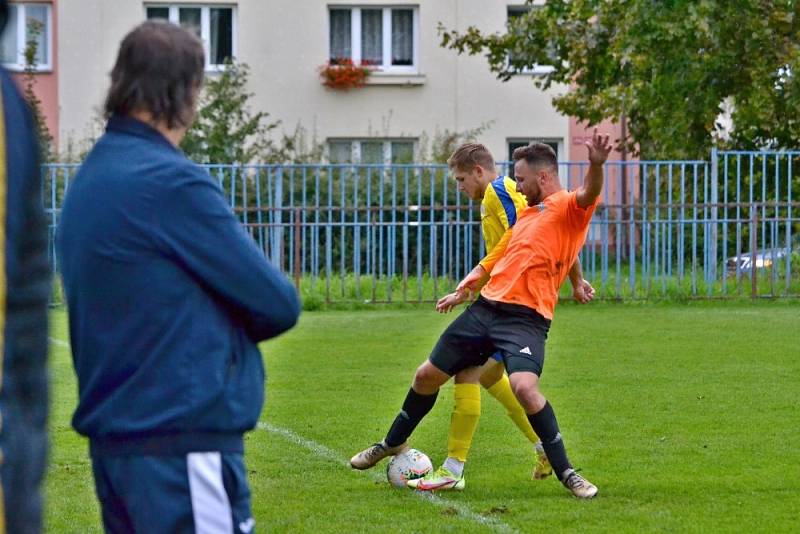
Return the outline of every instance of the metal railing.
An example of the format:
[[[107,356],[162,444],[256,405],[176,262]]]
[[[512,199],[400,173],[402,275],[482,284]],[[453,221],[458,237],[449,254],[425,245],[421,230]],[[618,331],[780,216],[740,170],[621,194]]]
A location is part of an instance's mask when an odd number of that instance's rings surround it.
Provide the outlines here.
[[[457,191],[445,165],[416,164],[392,165],[319,164],[315,165],[209,165],[205,168],[219,183],[243,225],[272,262],[293,278],[305,297],[325,301],[416,302],[433,300],[448,290],[480,260],[484,251],[478,206]],[[645,161],[607,162],[602,204],[595,213],[581,257],[585,276],[597,287],[601,298],[628,299],[800,296],[799,202],[792,195],[800,186],[800,174],[793,172],[800,160],[800,152],[712,152],[710,161]],[[49,165],[44,167],[43,195],[53,237],[63,197],[77,171],[77,165]],[[571,189],[581,185],[586,162],[561,162],[559,171],[565,186]],[[508,171],[507,163],[501,163],[498,172]]]

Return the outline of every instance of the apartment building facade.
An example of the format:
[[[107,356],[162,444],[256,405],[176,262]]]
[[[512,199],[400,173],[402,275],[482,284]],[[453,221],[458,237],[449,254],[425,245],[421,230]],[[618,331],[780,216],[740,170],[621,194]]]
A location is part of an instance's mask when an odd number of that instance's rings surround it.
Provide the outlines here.
[[[31,66],[33,73],[35,91],[41,103],[42,110],[49,130],[56,141],[60,129],[59,118],[59,77],[60,73],[58,51],[59,36],[58,31],[58,0],[32,0],[23,2],[10,2],[9,18],[0,41],[0,63],[12,72],[12,77],[22,86],[27,85],[24,73],[27,64],[25,53],[29,41],[34,41],[36,53]]]
[[[513,148],[534,140],[550,143],[562,160],[583,160],[586,130],[570,118],[560,115],[550,103],[553,96],[568,89],[560,85],[543,92],[535,87],[532,79],[548,70],[544,65],[503,83],[497,80],[482,57],[461,56],[440,47],[438,27],[463,30],[472,24],[487,32],[503,32],[508,20],[529,7],[504,0],[368,0],[345,2],[338,0],[258,0],[183,2],[136,0],[27,0],[12,4],[12,20],[16,29],[3,37],[2,62],[13,70],[21,70],[20,48],[25,42],[25,19],[36,18],[44,23],[36,84],[50,128],[61,147],[95,134],[109,75],[120,40],[135,25],[148,18],[165,19],[195,31],[206,47],[207,77],[217,76],[226,57],[233,56],[251,67],[252,108],[265,111],[288,133],[301,126],[309,136],[325,144],[330,161],[383,162],[417,160],[443,132],[462,132],[481,128],[480,138],[500,160],[508,159]],[[320,65],[345,58],[370,65],[373,71],[362,88],[345,91],[325,88],[318,73]]]

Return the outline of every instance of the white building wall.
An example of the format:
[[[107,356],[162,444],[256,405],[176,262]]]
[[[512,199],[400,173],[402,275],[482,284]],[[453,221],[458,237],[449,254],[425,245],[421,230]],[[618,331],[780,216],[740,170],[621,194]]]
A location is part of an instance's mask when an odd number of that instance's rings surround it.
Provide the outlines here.
[[[372,0],[350,3],[315,0],[241,0],[237,2],[205,2],[196,5],[235,5],[239,60],[250,64],[254,109],[268,111],[273,119],[280,119],[287,134],[298,125],[321,141],[331,138],[432,138],[438,130],[463,131],[490,124],[481,137],[499,160],[507,158],[507,139],[547,138],[561,141],[562,156],[569,128],[568,118],[559,115],[551,106],[553,91],[543,92],[534,87],[530,76],[519,76],[503,84],[490,73],[483,57],[459,56],[440,47],[437,27],[440,21],[449,29],[463,29],[473,24],[485,31],[503,31],[509,3],[501,0],[431,0],[383,2]],[[419,6],[419,76],[398,77],[415,85],[371,85],[346,92],[327,89],[321,84],[317,68],[328,59],[328,6]],[[61,140],[84,138],[102,103],[119,43],[124,34],[144,19],[144,3],[140,0],[62,0],[59,5],[61,76],[59,81]],[[377,74],[372,75],[372,82],[387,82]]]
[[[58,3],[58,14],[59,32],[58,52],[61,69],[59,75],[59,108],[60,144],[63,149],[70,140],[77,142],[96,132],[104,98],[110,82],[110,74],[122,37],[143,18],[142,2],[126,0],[64,0]]]

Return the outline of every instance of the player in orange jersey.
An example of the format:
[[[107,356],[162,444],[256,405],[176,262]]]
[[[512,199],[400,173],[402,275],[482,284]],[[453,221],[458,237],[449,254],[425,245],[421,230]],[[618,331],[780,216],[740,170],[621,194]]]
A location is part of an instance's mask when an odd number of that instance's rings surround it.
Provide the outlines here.
[[[451,376],[469,367],[482,365],[493,353],[500,351],[515,395],[525,410],[532,427],[540,438],[554,471],[564,486],[578,498],[593,498],[597,493],[597,487],[577,473],[569,462],[554,411],[539,389],[539,379],[543,370],[545,342],[557,301],[558,291],[586,238],[590,221],[599,202],[603,184],[603,166],[611,149],[607,135],[598,135],[596,130],[591,141],[587,143],[590,165],[583,185],[576,191],[568,192],[559,181],[556,154],[548,145],[536,143],[517,149],[513,154],[518,191],[525,195],[528,206],[520,215],[503,255],[494,266],[476,267],[459,285],[458,290],[477,290],[487,271],[491,275],[479,298],[444,331],[429,358],[417,369],[414,380],[401,409],[383,441],[364,450],[350,460],[354,468],[367,469],[385,457],[402,450],[409,436],[434,405],[439,389]]]

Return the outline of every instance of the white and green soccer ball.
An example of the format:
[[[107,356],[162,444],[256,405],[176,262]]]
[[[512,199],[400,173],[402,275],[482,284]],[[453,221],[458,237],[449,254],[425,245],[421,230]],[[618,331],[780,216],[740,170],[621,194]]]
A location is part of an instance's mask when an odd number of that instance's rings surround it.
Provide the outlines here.
[[[427,455],[416,449],[408,449],[408,450],[393,457],[387,467],[387,479],[392,486],[400,488],[405,488],[408,480],[420,478],[432,471],[433,467],[430,459]]]

